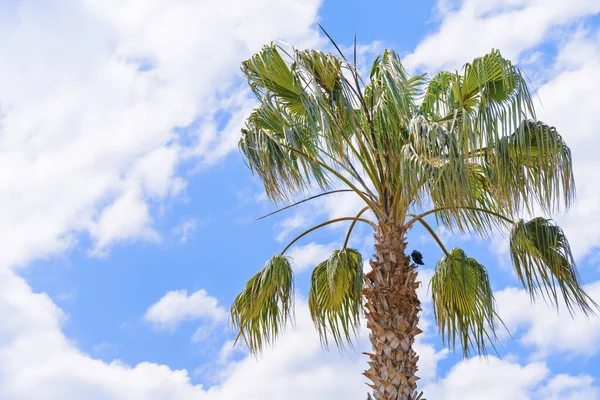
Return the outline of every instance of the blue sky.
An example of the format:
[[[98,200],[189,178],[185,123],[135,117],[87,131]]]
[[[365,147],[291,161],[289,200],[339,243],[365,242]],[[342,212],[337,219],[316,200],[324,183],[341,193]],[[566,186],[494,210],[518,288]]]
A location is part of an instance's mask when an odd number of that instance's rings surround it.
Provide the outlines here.
[[[0,316],[0,399],[240,399],[365,399],[367,389],[361,374],[366,364],[367,337],[363,333],[357,351],[323,353],[307,315],[304,297],[311,268],[343,239],[344,229],[330,228],[302,240],[295,249],[298,323],[282,337],[278,345],[256,361],[241,347],[232,348],[233,335],[227,324],[227,309],[248,278],[303,228],[361,208],[360,201],[344,194],[258,221],[254,220],[273,209],[236,149],[240,126],[255,104],[239,73],[239,63],[272,39],[328,50],[329,46],[315,24],[319,21],[339,43],[350,47],[356,33],[364,66],[387,46],[399,52],[409,72],[454,69],[495,47],[523,67],[535,85],[540,100],[539,117],[557,127],[573,150],[579,202],[567,213],[554,216],[569,234],[583,280],[600,303],[600,199],[600,185],[596,177],[600,99],[600,6],[597,1],[491,0],[400,2],[385,1],[271,0],[210,2],[202,0],[106,1],[11,0],[0,5],[0,75],[0,242]],[[511,270],[504,237],[484,240],[440,232],[448,246],[461,246],[488,267],[501,314],[514,336],[503,335],[497,356],[463,362],[459,354],[448,353],[438,338],[424,290],[423,335],[418,343],[422,384],[430,399],[600,399],[600,319],[571,318],[564,310],[558,315],[542,302],[531,305]],[[414,229],[409,236],[410,248],[417,248],[426,256],[422,279],[426,280],[441,252],[422,230]],[[369,230],[361,227],[352,241],[367,258],[372,250]]]

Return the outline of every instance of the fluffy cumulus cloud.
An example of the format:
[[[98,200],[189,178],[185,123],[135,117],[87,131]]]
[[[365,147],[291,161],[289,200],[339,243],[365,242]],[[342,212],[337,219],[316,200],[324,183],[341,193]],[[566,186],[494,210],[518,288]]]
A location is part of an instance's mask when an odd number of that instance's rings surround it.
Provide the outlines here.
[[[594,378],[587,375],[575,376],[562,374],[550,377],[548,367],[542,362],[535,362],[523,365],[509,360],[495,357],[478,357],[470,360],[461,362],[454,366],[444,378],[432,384],[425,386],[426,395],[432,399],[463,400],[473,400],[484,399],[488,400],[525,399],[573,399],[596,400],[600,394],[600,390],[594,384]]]
[[[573,376],[563,374],[559,374],[553,378],[544,386],[539,389],[537,393],[540,399],[551,400],[594,400],[600,398],[600,389],[596,386],[594,386],[595,379],[589,375]]]
[[[62,250],[75,242],[74,232],[89,232],[98,254],[115,242],[139,239],[158,239],[152,228],[152,202],[179,193],[186,184],[177,174],[178,164],[193,156],[202,164],[214,163],[234,149],[243,118],[253,105],[239,79],[239,62],[269,40],[278,39],[309,45],[319,40],[311,25],[316,19],[319,0],[242,2],[234,0],[216,3],[208,1],[88,1],[78,2],[21,0],[9,2],[1,8],[0,34],[5,38],[0,46],[0,134],[0,238],[7,248],[0,257],[0,263],[13,265]]]
[[[321,262],[327,259],[337,247],[332,244],[325,245],[312,242],[305,245],[294,247],[287,253],[292,259],[295,272],[302,272],[308,269],[311,269]]]
[[[496,294],[500,315],[511,333],[517,335],[518,339],[522,344],[535,350],[538,357],[553,354],[592,356],[600,351],[600,318],[595,317],[587,318],[581,312],[570,315],[563,302],[560,302],[558,313],[556,308],[550,307],[541,299],[532,305],[529,295],[523,289],[507,288]],[[586,286],[586,291],[596,302],[600,304],[600,280]]]
[[[580,18],[600,12],[600,3],[594,0],[576,0],[568,2],[557,0],[466,0],[462,1],[440,1],[438,5],[440,22],[439,29],[421,41],[414,51],[405,57],[404,62],[407,68],[412,69],[424,67],[429,70],[460,67],[465,62],[488,52],[493,48],[500,49],[509,59],[517,59],[524,51],[532,48],[547,40],[552,29],[559,27],[564,30],[565,26]]]
[[[186,290],[181,290],[171,291],[167,293],[156,303],[149,307],[143,318],[158,328],[173,331],[182,323],[186,321],[197,320],[208,320],[211,324],[223,322],[226,317],[226,311],[218,302],[214,297],[209,296],[205,290],[201,289],[189,295]]]
[[[524,366],[492,357],[487,359],[479,358],[472,359],[467,362],[462,362],[453,367],[445,378],[426,388],[427,396],[436,399],[445,399],[449,400],[460,399],[470,400],[481,399],[497,400],[512,399],[530,399],[530,394],[542,381],[548,373],[547,367],[542,363],[534,363]],[[500,382],[504,382],[503,386]]]
[[[7,400],[84,398],[93,400],[118,399],[170,399],[185,400],[199,397],[202,393],[201,388],[191,386],[186,371],[172,371],[166,367],[148,363],[142,363],[132,368],[117,361],[107,364],[82,353],[73,346],[61,332],[61,324],[66,317],[47,295],[33,293],[25,281],[3,268],[0,272],[0,310],[6,322],[0,325],[0,397]]]
[[[539,108],[539,118],[557,127],[572,150],[577,188],[577,201],[573,208],[565,215],[557,218],[566,231],[572,243],[576,255],[580,258],[588,253],[595,247],[600,245],[600,228],[598,224],[590,223],[600,217],[600,183],[595,172],[600,169],[600,160],[597,155],[597,150],[600,146],[600,139],[595,128],[600,122],[600,116],[597,111],[600,107],[600,100],[596,94],[600,91],[600,78],[597,73],[600,68],[600,30],[578,30],[562,42],[555,62],[552,78],[539,88],[538,93],[543,105]]]
[[[47,295],[33,293],[25,281],[6,270],[0,272],[0,310],[4,322],[0,327],[0,397],[9,400],[84,398],[94,400],[233,400],[238,398],[269,400],[327,399],[337,397],[352,400],[361,400],[365,398],[366,387],[360,373],[364,370],[366,357],[353,350],[341,357],[336,351],[323,352],[316,332],[311,322],[305,300],[298,300],[296,329],[287,331],[275,348],[269,349],[257,359],[248,355],[237,361],[229,358],[232,342],[224,344],[223,358],[208,367],[219,383],[209,388],[192,384],[187,370],[174,371],[165,366],[145,362],[132,367],[117,360],[108,363],[92,358],[76,349],[60,331],[66,317]],[[598,390],[592,377],[563,375],[551,376],[545,364],[539,361],[523,365],[511,361],[494,358],[472,360],[457,364],[445,377],[436,380],[438,361],[444,358],[445,352],[437,352],[430,344],[418,343],[418,350],[421,355],[420,372],[428,398],[463,399],[467,392],[472,399],[523,399],[534,398],[591,400],[597,398]],[[364,332],[357,348],[367,348],[366,337]]]

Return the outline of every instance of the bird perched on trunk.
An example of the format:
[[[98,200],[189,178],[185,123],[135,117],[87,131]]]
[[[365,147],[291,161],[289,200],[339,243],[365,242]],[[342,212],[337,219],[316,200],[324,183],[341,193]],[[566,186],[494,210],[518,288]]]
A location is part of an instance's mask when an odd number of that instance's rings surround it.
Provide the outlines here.
[[[422,257],[423,257],[421,253],[419,251],[415,250],[413,250],[411,254],[411,257],[414,263],[420,265],[424,265]]]

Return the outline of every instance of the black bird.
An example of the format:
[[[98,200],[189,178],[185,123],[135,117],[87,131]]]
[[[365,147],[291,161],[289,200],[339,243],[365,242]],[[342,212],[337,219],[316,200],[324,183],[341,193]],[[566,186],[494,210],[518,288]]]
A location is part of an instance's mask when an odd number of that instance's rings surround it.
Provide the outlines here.
[[[423,261],[423,257],[421,253],[419,251],[415,250],[413,250],[411,254],[411,257],[414,263],[420,265],[424,265]]]

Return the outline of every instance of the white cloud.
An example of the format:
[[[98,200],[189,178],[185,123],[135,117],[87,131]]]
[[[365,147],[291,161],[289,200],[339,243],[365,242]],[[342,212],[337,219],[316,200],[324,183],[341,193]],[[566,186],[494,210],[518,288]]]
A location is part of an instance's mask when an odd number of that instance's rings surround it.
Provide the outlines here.
[[[136,161],[128,172],[128,178],[134,182],[138,182],[143,189],[145,194],[149,197],[163,198],[170,194],[175,195],[185,188],[185,182],[182,178],[174,177],[175,169],[179,155],[176,148],[170,146],[168,147],[159,147],[140,158]]]
[[[450,400],[458,399],[465,400],[514,400],[537,399],[542,400],[574,399],[594,400],[599,398],[600,390],[595,384],[595,379],[587,375],[573,376],[565,374],[559,374],[552,377],[546,364],[542,362],[535,362],[523,365],[508,358],[501,359],[491,356],[487,358],[476,357],[459,363],[452,367],[445,377],[423,387],[427,398]]]
[[[201,387],[191,387],[185,371],[172,371],[165,367],[150,363],[142,363],[133,368],[125,365],[118,361],[109,364],[93,359],[77,350],[64,336],[60,330],[64,315],[46,294],[34,294],[25,281],[6,270],[0,270],[0,308],[4,321],[0,328],[0,389],[1,397],[8,400],[85,398],[90,400],[111,399],[172,399],[185,400],[199,397],[202,393]]]
[[[333,251],[340,248],[341,245],[336,246],[333,244],[328,244],[326,245],[312,242],[302,246],[293,247],[286,254],[293,259],[293,266],[296,273],[302,272],[308,269],[311,269],[321,262],[329,258]]]
[[[306,216],[303,212],[298,212],[291,216],[286,218],[277,225],[277,230],[278,232],[276,238],[277,242],[282,242],[288,238],[291,233],[305,227],[310,223],[311,219]]]
[[[600,388],[594,385],[595,379],[588,375],[574,376],[563,374],[559,374],[550,380],[547,385],[539,390],[538,397],[545,400],[597,400],[600,396]]]
[[[289,329],[273,349],[268,349],[257,359],[248,356],[241,361],[228,366],[224,372],[222,384],[209,390],[216,400],[235,399],[239,398],[260,399],[283,399],[287,400],[340,398],[362,400],[366,397],[367,388],[361,374],[366,364],[366,357],[355,350],[341,356],[334,347],[329,353],[322,350],[317,333],[310,318],[306,302],[302,300],[297,302],[297,322],[295,330]]]
[[[178,235],[181,243],[186,243],[189,238],[197,229],[197,223],[196,219],[192,218],[188,218],[183,221],[174,228],[173,232]]]
[[[203,165],[216,162],[234,149],[240,126],[252,103],[239,73],[239,62],[273,38],[311,46],[320,40],[311,25],[316,19],[319,0],[293,1],[262,0],[249,3],[232,0],[216,3],[204,0],[149,1],[119,0],[77,2],[27,0],[18,2],[7,10],[6,22],[0,23],[0,33],[5,39],[0,47],[0,87],[0,223],[0,239],[7,249],[0,256],[0,264],[14,265],[61,251],[75,243],[78,232],[91,233],[98,254],[113,243],[129,239],[157,239],[152,233],[152,218],[148,212],[149,203],[179,193],[186,185],[176,172],[180,161],[194,156]],[[117,210],[122,217],[125,231],[114,226]],[[181,136],[181,128],[196,122],[193,129]]]
[[[117,360],[107,363],[94,359],[78,350],[62,335],[61,326],[64,316],[46,294],[34,294],[24,280],[5,270],[0,270],[0,311],[4,322],[0,326],[0,392],[5,400],[84,398],[94,400],[131,400],[135,399],[158,400],[233,400],[239,398],[269,400],[329,399],[336,397],[351,400],[364,400],[367,388],[360,374],[365,368],[366,357],[360,354],[361,349],[369,348],[364,334],[357,350],[341,355],[335,350],[323,353],[304,300],[297,301],[297,328],[288,330],[274,348],[269,348],[257,359],[248,355],[237,361],[231,361],[229,350],[225,346],[217,363],[208,366],[219,382],[209,389],[191,383],[186,370],[174,371],[165,366],[145,362],[131,367]],[[438,361],[445,357],[446,352],[436,352],[431,345],[419,342],[416,347],[421,357],[419,363],[423,387],[428,398],[459,399],[498,399],[507,400],[569,398],[594,399],[598,392],[591,377],[583,375],[576,377],[565,375],[551,376],[545,363],[536,362],[524,365],[491,357],[487,360],[477,358],[457,364],[443,379],[436,380]]]
[[[456,7],[451,6],[445,1],[440,2],[439,15],[441,22],[438,30],[421,41],[414,51],[403,58],[406,68],[413,69],[424,67],[431,72],[443,68],[458,68],[474,58],[487,53],[493,48],[500,49],[504,56],[516,61],[523,52],[549,39],[548,35],[552,28],[570,23],[581,17],[591,15],[600,12],[600,4],[595,0],[577,0],[566,2],[559,0],[464,0]]]
[[[129,190],[124,193],[110,205],[103,209],[98,219],[89,229],[91,235],[94,239],[96,244],[92,254],[98,255],[103,254],[107,246],[115,242],[140,238],[159,241],[160,237],[151,227],[151,219],[149,208],[147,204],[136,190]]]
[[[516,400],[531,399],[531,393],[541,384],[548,374],[548,370],[544,363],[532,363],[524,366],[490,356],[486,359],[478,357],[456,364],[448,373],[446,377],[433,384],[425,386],[424,390],[428,398],[450,400],[460,399],[465,400],[477,400],[481,399],[492,400]]]
[[[562,301],[559,310],[548,305],[541,298],[532,305],[529,296],[523,289],[507,288],[495,294],[498,305],[499,314],[509,330],[524,345],[533,347],[539,356],[562,353],[589,356],[596,354],[600,351],[600,318],[595,317],[587,318],[580,312],[571,317]],[[586,286],[586,291],[596,302],[600,302],[600,281]]]
[[[156,328],[174,331],[182,322],[203,319],[207,320],[212,323],[218,323],[223,321],[226,317],[227,312],[214,297],[209,296],[205,290],[201,289],[189,295],[186,290],[177,290],[168,292],[156,303],[149,307],[144,316],[145,320],[153,324]]]
[[[600,226],[592,222],[600,217],[600,182],[597,178],[597,172],[600,168],[600,160],[597,156],[597,150],[600,146],[600,138],[596,132],[600,122],[600,116],[597,111],[600,107],[600,98],[596,95],[600,90],[600,78],[597,73],[600,68],[600,31],[588,32],[580,31],[566,38],[559,50],[555,65],[556,73],[552,79],[538,89],[538,94],[543,106],[538,108],[539,118],[550,124],[555,125],[571,149],[574,163],[575,178],[577,185],[577,201],[567,215],[556,217],[567,234],[578,259],[589,253],[592,248],[600,245]]]

